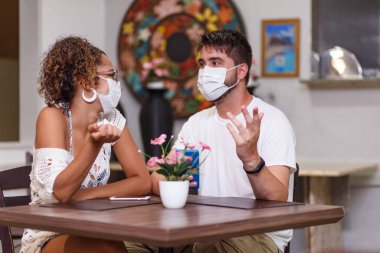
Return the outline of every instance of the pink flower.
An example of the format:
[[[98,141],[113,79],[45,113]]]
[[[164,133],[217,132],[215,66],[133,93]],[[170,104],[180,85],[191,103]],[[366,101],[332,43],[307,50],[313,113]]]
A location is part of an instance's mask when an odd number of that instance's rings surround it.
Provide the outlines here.
[[[142,65],[141,76],[141,80],[145,81],[147,79],[157,77],[168,77],[170,74],[168,69],[166,69],[165,63],[165,59],[163,58],[155,58],[149,62],[144,62]]]
[[[150,62],[145,62],[145,64],[144,62],[142,66],[143,68],[144,69],[148,69],[148,70],[153,68],[153,64]]]
[[[161,134],[160,136],[150,141],[152,142],[149,142],[153,145],[162,145],[166,140],[166,136],[167,138],[166,134]]]
[[[159,64],[161,64],[165,62],[165,59],[160,57],[158,58],[154,58],[152,61],[152,66],[154,67]]]
[[[193,159],[193,157],[189,156],[185,156],[184,160],[187,161],[191,162]]]
[[[201,144],[202,150],[206,150],[204,149],[208,150],[211,150],[211,147],[203,142],[201,141],[199,141],[200,146]]]
[[[144,68],[141,72],[141,80],[144,80],[148,77],[149,71],[145,69]]]
[[[179,142],[185,146],[186,148],[191,150],[195,148],[195,145],[186,141],[181,135],[180,140]]]
[[[210,146],[200,141],[195,145],[184,140],[184,138],[180,136],[178,141],[181,143],[182,149],[177,150],[176,148],[172,148],[168,153],[168,148],[173,138],[173,136],[167,141],[167,136],[165,134],[161,134],[160,136],[151,140],[151,145],[160,145],[162,152],[161,156],[153,156],[151,157],[140,150],[138,150],[150,159],[147,162],[147,166],[150,172],[155,171],[160,174],[166,177],[167,180],[176,181],[187,180],[189,176],[198,173],[199,167],[204,160],[200,162],[198,166],[195,168],[191,165],[194,160],[193,154],[186,155],[186,151],[196,148],[202,152],[206,149],[210,151],[211,150]],[[156,170],[152,167],[158,167],[161,169]],[[166,147],[162,144],[166,142]],[[203,159],[206,159],[209,154],[207,151],[208,155]],[[196,162],[199,158],[197,155]]]
[[[181,135],[179,142],[183,144],[185,146],[187,146],[189,144]]]
[[[157,15],[158,19],[163,19],[163,18],[172,14],[178,13],[182,11],[183,9],[183,7],[182,6],[178,4],[176,0],[162,0],[159,5],[155,6],[153,10],[156,15]]]
[[[159,161],[159,158],[157,157],[152,157],[147,161],[147,165],[151,167],[158,166],[158,165],[157,161]]]
[[[165,69],[156,68],[154,71],[155,74],[159,77],[166,76],[167,75],[167,71],[163,70]]]
[[[178,159],[177,152],[171,152],[169,156],[167,157],[166,158],[166,162],[169,164],[176,164],[178,163]]]

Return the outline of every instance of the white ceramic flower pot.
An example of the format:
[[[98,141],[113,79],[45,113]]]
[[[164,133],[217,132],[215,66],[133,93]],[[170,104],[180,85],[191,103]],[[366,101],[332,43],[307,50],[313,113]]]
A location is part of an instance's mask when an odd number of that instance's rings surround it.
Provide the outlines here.
[[[187,199],[189,191],[189,181],[159,181],[160,194],[162,203],[163,203],[164,207],[173,209],[176,208],[182,208],[185,206]]]

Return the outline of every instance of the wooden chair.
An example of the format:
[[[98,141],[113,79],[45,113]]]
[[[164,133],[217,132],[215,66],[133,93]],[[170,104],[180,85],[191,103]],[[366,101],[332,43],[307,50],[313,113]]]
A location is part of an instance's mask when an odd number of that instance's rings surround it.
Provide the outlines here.
[[[293,201],[296,201],[296,194],[297,184],[299,172],[299,166],[297,162],[296,167],[296,171],[294,172],[294,176],[293,193]],[[284,253],[290,253],[290,241],[287,246],[285,248]]]
[[[31,201],[30,192],[30,179],[29,175],[31,170],[31,166],[29,165],[6,170],[0,172],[0,208],[11,206],[26,205]],[[11,228],[8,226],[0,226],[0,239],[3,253],[14,253],[13,237],[12,234],[15,235],[15,229]],[[27,189],[27,191],[22,193],[24,195],[14,196],[4,196],[4,190],[15,190],[18,189]],[[22,233],[19,229],[17,236],[21,237]]]

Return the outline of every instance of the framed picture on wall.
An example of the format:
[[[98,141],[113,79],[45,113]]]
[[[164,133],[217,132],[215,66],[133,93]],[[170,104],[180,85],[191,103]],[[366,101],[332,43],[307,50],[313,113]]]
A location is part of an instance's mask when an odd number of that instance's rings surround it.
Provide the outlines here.
[[[262,50],[261,54],[262,60],[262,77],[299,77],[299,42],[300,38],[299,19],[280,19],[278,20],[262,20]]]

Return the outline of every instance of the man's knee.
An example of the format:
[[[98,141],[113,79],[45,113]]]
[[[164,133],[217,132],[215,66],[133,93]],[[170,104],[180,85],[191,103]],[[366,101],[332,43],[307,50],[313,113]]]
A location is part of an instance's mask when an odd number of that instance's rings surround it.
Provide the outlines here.
[[[123,253],[127,253],[127,251],[125,247],[123,242],[115,241],[103,240],[74,236],[69,236],[64,246],[65,250],[64,252],[78,252],[85,253],[89,252],[93,253],[98,252]]]
[[[194,244],[193,253],[237,253],[235,252],[244,253],[249,253],[253,252],[262,253],[278,253],[278,248],[274,243],[271,238],[264,234],[260,235],[246,236],[237,237],[221,240],[205,242],[199,242]]]

